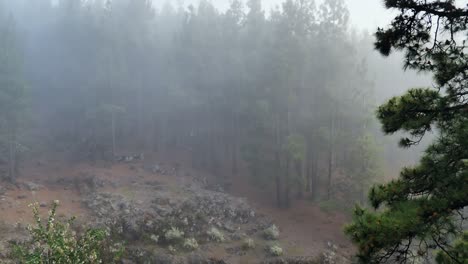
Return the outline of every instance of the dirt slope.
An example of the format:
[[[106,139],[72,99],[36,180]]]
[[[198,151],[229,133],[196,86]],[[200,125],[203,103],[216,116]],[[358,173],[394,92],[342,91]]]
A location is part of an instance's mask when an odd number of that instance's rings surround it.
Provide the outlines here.
[[[211,176],[189,169],[182,168],[176,175],[168,173],[153,173],[147,169],[149,164],[156,164],[155,160],[140,163],[93,166],[86,164],[65,165],[61,161],[54,162],[50,161],[28,166],[24,171],[16,186],[4,185],[4,192],[1,199],[0,206],[1,211],[0,220],[4,227],[23,226],[32,220],[28,205],[34,202],[40,203],[44,213],[53,200],[60,200],[60,214],[69,216],[73,215],[77,216],[79,221],[85,222],[93,219],[96,215],[83,201],[84,196],[91,192],[96,192],[117,194],[129,199],[135,203],[145,203],[151,195],[152,190],[144,190],[146,186],[156,182],[176,195],[184,195],[181,186],[205,179]],[[231,192],[234,196],[246,197],[249,203],[260,217],[278,225],[281,232],[281,244],[288,256],[318,256],[326,249],[329,242],[339,246],[341,254],[347,255],[353,250],[342,233],[342,226],[347,220],[345,216],[337,213],[331,214],[321,211],[319,207],[305,201],[296,201],[290,209],[279,209],[273,206],[267,197],[250,187],[242,180],[238,180],[234,185]],[[204,251],[213,256],[223,258],[229,255],[232,263],[255,263],[254,260],[261,257],[263,249],[254,251],[248,254],[242,254],[233,258],[230,249],[239,247],[239,241],[231,245],[211,246]],[[11,238],[12,233],[4,232],[0,237],[0,242]]]

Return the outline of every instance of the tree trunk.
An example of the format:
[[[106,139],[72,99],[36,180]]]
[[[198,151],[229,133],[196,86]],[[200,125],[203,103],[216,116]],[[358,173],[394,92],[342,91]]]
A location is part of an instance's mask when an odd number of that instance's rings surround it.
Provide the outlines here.
[[[209,160],[210,172],[215,175],[217,174],[217,170],[216,149],[216,141],[215,122],[214,107],[212,102],[210,105],[211,111],[208,112],[211,113],[210,124],[209,144]]]
[[[116,154],[116,139],[115,122],[115,115],[114,111],[112,111],[111,116],[111,120],[112,138],[112,153],[113,161]]]
[[[318,159],[316,155],[314,155],[312,160],[311,167],[311,178],[310,182],[311,186],[311,197],[314,202],[317,198],[318,182]]]
[[[276,173],[275,181],[276,189],[276,202],[278,207],[281,207],[282,205],[281,184],[281,179],[280,160],[279,151],[276,151],[275,155]]]
[[[237,175],[238,171],[238,161],[237,157],[238,151],[238,147],[239,141],[238,143],[239,137],[238,133],[239,131],[238,127],[237,114],[235,113],[233,114],[232,123],[232,134],[233,132],[231,155],[231,172],[233,176]]]
[[[303,162],[299,161],[297,161],[295,165],[297,177],[298,177],[297,186],[298,190],[297,191],[297,197],[298,199],[302,199],[303,198],[304,190],[306,189],[304,185],[303,179]]]
[[[275,125],[274,123],[275,131],[275,165],[276,167],[275,172],[276,198],[276,202],[278,207],[282,207],[282,196],[281,192],[282,188],[281,176],[282,172],[281,173],[280,152],[280,137],[279,122],[276,118],[275,121]]]
[[[290,159],[288,156],[286,159],[286,163],[285,180],[285,193],[284,204],[286,208],[289,208],[290,206],[290,190],[291,186],[290,177],[291,177],[290,172]]]
[[[14,182],[16,180],[16,176],[15,169],[16,165],[15,145],[14,133],[12,133],[10,134],[9,145],[9,159],[8,166],[9,164],[8,177],[10,182]]]
[[[306,164],[306,176],[305,191],[309,193],[311,193],[312,189],[311,176],[311,158],[309,157],[307,157]]]
[[[332,116],[331,120],[331,124],[329,138],[329,148],[328,167],[328,173],[327,192],[327,200],[330,200],[331,196],[332,175],[333,171],[334,146],[335,124],[334,119]]]

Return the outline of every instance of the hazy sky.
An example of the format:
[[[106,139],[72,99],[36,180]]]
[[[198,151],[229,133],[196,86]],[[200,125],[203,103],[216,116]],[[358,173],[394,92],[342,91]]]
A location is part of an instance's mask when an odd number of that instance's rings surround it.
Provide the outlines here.
[[[384,27],[391,21],[392,15],[392,11],[386,10],[383,5],[383,0],[345,0],[346,3],[350,12],[352,24],[358,28],[364,30],[368,30],[373,33],[377,27]],[[265,8],[270,9],[281,4],[285,0],[262,0]],[[232,0],[211,0],[215,5],[222,9],[226,9],[231,1]],[[186,5],[200,2],[198,0],[167,0],[174,3],[182,2]],[[456,3],[460,6],[468,5],[468,0],[456,0]],[[157,4],[166,2],[164,0],[153,0]],[[316,0],[317,3],[328,0]]]
[[[349,11],[350,9],[351,20],[354,25],[361,29],[366,29],[370,31],[374,31],[379,26],[385,26],[390,21],[391,17],[391,12],[383,8],[383,0],[345,0],[348,6]],[[281,4],[285,0],[262,0],[264,5],[265,9],[270,9],[276,6]],[[228,7],[231,0],[211,0],[215,5],[222,9],[224,9]],[[174,3],[182,2],[186,5],[199,2],[199,0],[168,0]],[[160,0],[154,0],[157,5],[164,2]],[[317,3],[327,0],[316,0]]]

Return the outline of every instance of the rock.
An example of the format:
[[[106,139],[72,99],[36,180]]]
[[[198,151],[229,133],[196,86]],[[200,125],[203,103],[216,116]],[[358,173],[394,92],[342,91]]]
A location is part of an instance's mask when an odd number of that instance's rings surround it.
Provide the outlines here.
[[[20,195],[18,195],[17,198],[20,199],[25,199],[28,197],[26,195],[22,194]]]
[[[229,232],[232,233],[236,232],[236,231],[240,229],[238,228],[237,228],[232,224],[233,223],[227,222],[223,224],[222,223],[222,227]]]
[[[42,185],[31,182],[25,182],[24,185],[25,186],[27,190],[32,191],[36,191],[42,189],[43,187]]]
[[[245,237],[242,227],[252,228],[259,225],[254,212],[245,199],[236,198],[224,193],[203,189],[197,183],[184,188],[178,186],[176,190],[156,181],[141,185],[141,182],[135,188],[147,187],[142,191],[147,191],[150,198],[141,201],[130,197],[113,193],[86,192],[83,202],[96,216],[96,226],[109,227],[110,231],[129,242],[129,253],[128,258],[138,263],[225,263],[224,260],[210,260],[202,256],[196,262],[197,256],[190,260],[183,254],[172,255],[168,253],[164,233],[172,227],[182,231],[185,238],[191,238],[195,241],[200,241],[200,248],[195,252],[207,252],[203,248],[203,243],[209,240],[207,232],[214,227],[218,228],[219,232],[225,235],[228,240],[233,237],[239,240]],[[153,248],[142,248],[138,246],[143,238],[152,241]],[[244,254],[237,248],[233,248],[232,254]],[[181,248],[175,247],[178,253]],[[159,248],[161,244],[165,249]],[[157,191],[153,190],[157,186]]]
[[[283,258],[275,258],[267,260],[264,261],[263,264],[315,264],[319,263],[316,258],[310,257],[285,257]]]
[[[74,184],[76,189],[82,194],[86,194],[94,192],[96,192],[98,188],[104,187],[105,186],[105,182],[94,175],[92,174],[84,173],[80,173],[82,174],[78,177],[74,179]]]
[[[48,206],[49,205],[45,202],[41,202],[40,205],[40,207],[44,208]]]
[[[230,239],[233,241],[239,241],[247,236],[245,235],[247,234],[239,233],[235,233],[230,235]]]

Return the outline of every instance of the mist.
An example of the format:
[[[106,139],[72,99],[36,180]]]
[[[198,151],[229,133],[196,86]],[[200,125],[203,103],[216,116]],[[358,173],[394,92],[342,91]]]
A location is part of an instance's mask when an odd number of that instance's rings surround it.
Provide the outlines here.
[[[6,202],[1,207],[11,215],[2,219],[6,224],[13,218],[27,222],[32,219],[26,204],[37,201],[41,208],[53,206],[51,200],[60,200],[60,210],[69,215],[81,215],[80,222],[92,221],[103,227],[114,221],[122,229],[120,233],[112,229],[113,237],[125,240],[130,250],[124,257],[141,264],[145,258],[160,263],[147,251],[139,260],[135,245],[145,243],[154,248],[155,255],[187,256],[203,244],[210,256],[215,241],[241,241],[247,248],[252,240],[259,244],[256,253],[246,253],[254,262],[242,262],[243,257],[223,248],[221,255],[237,263],[256,263],[266,244],[269,254],[276,254],[269,242],[269,236],[276,238],[277,229],[286,234],[280,249],[293,255],[314,256],[338,246],[345,259],[354,249],[341,233],[341,227],[348,219],[355,203],[367,204],[368,189],[374,184],[388,181],[397,177],[401,168],[418,160],[425,142],[413,149],[400,149],[397,142],[402,135],[384,136],[375,113],[379,105],[411,88],[433,86],[430,75],[403,70],[403,54],[396,52],[385,58],[374,50],[374,30],[385,20],[373,14],[372,24],[355,15],[360,13],[352,1],[332,0],[319,2],[290,0],[262,5],[260,0],[214,3],[204,0],[194,3],[153,3],[147,0],[77,1],[22,0],[4,1],[0,2],[0,57],[5,63],[0,68],[0,83],[9,83],[22,89],[0,102],[13,102],[0,118],[15,118],[14,127],[0,123],[0,174],[5,182],[6,193],[26,191],[13,197],[17,204],[12,210]],[[316,225],[318,229],[302,230],[307,223]],[[255,211],[262,217],[249,214]]]

